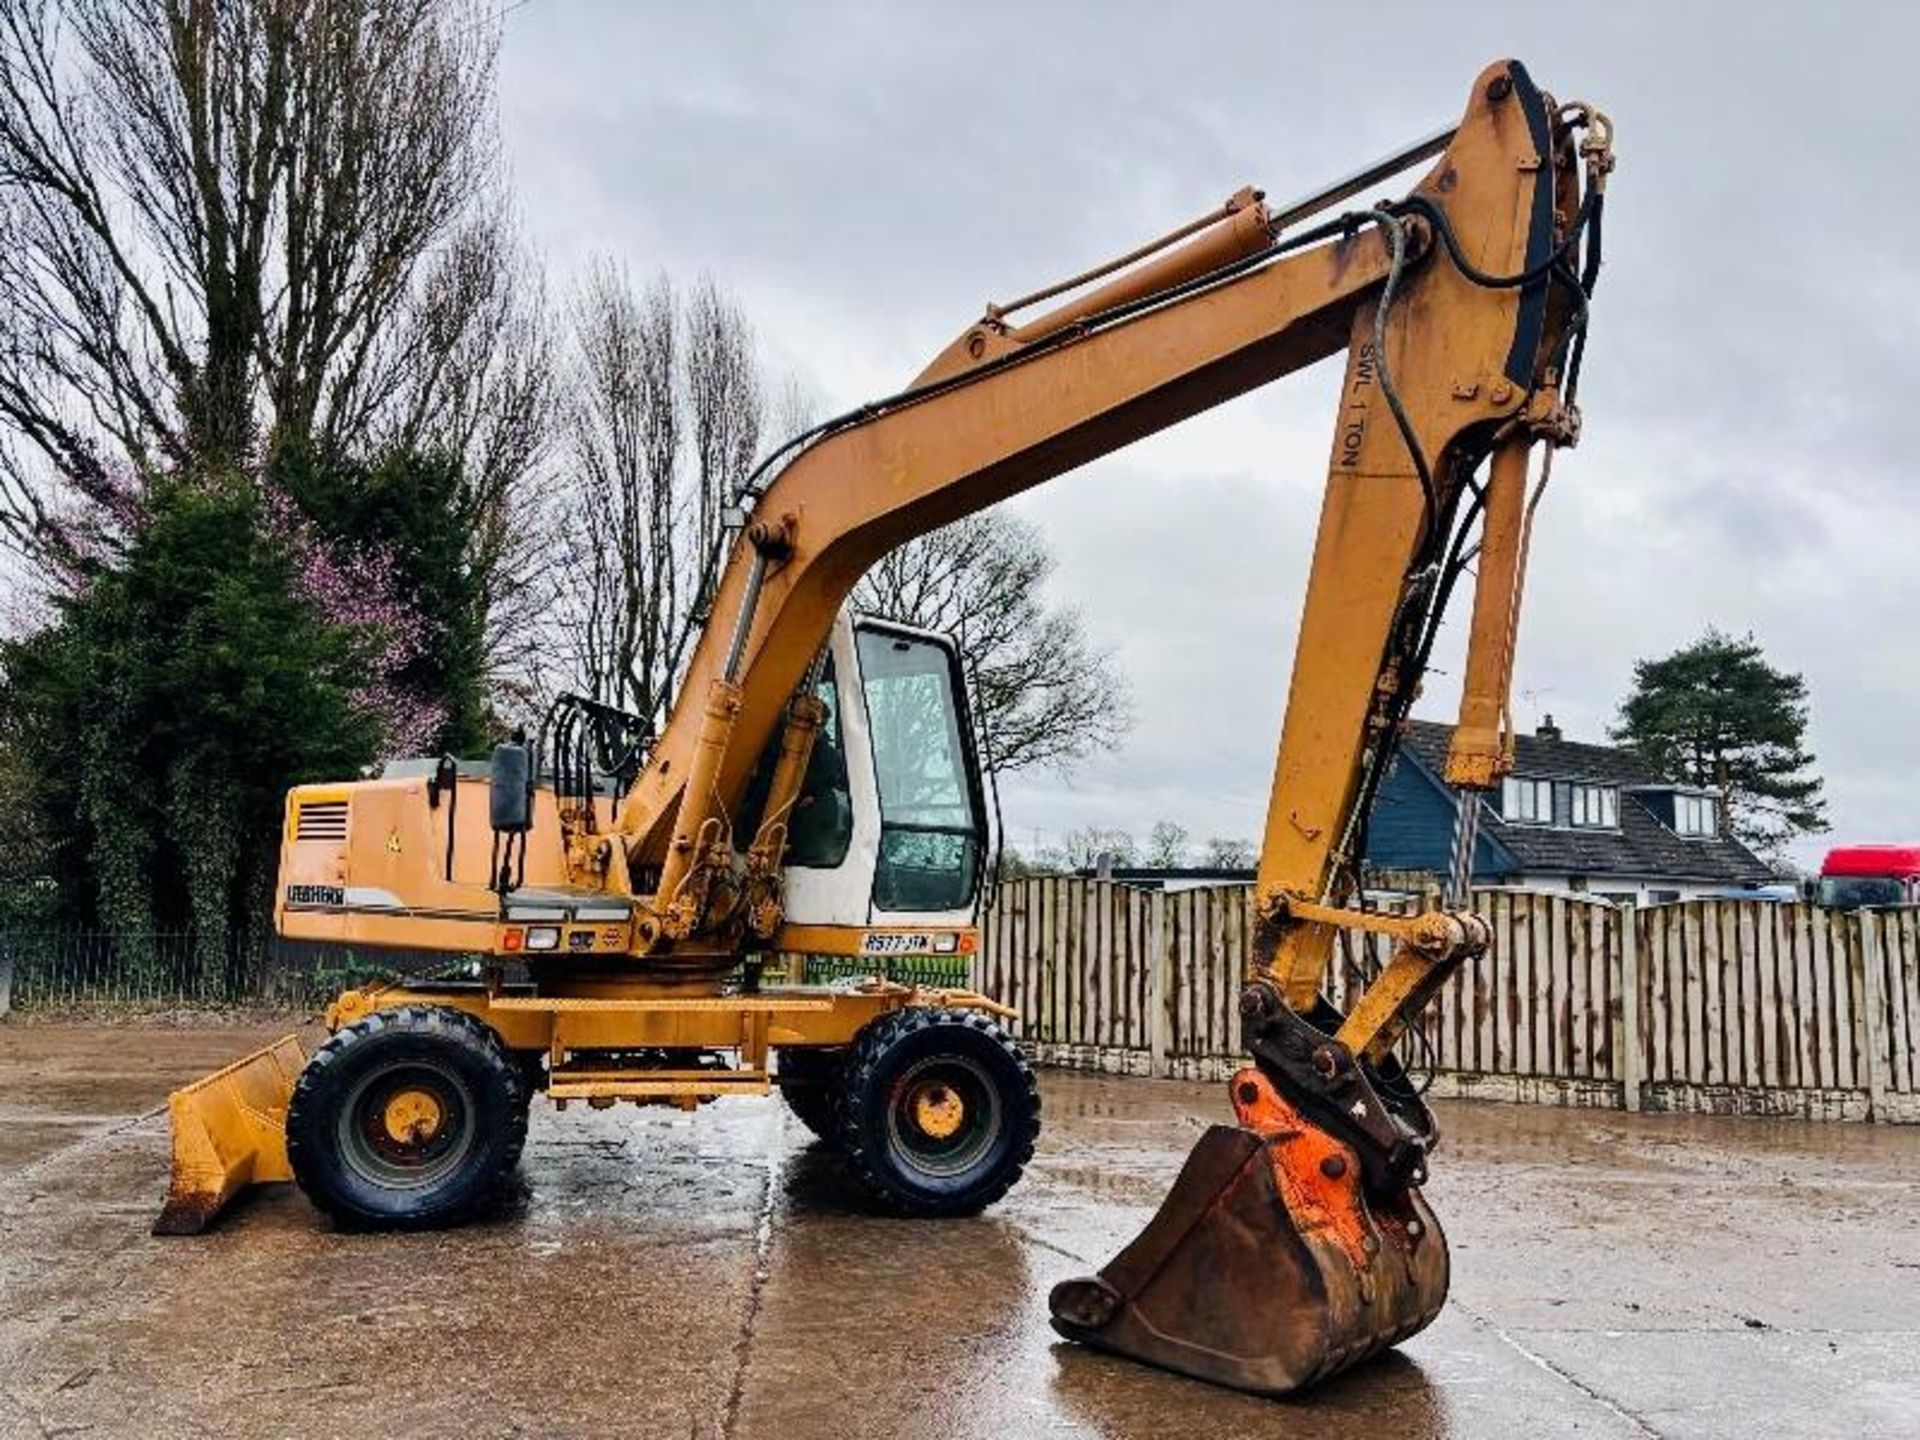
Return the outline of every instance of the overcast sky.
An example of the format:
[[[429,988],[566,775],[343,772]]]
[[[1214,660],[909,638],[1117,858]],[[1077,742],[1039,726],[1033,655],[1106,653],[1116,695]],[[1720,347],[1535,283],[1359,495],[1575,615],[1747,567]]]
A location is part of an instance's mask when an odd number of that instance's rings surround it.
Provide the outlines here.
[[[1514,5],[1505,21],[1433,5],[645,4],[624,0],[524,0],[504,20],[504,137],[530,234],[561,276],[598,251],[687,278],[707,269],[738,293],[774,366],[797,373],[833,409],[896,389],[996,297],[1003,299],[1132,247],[1254,182],[1284,200],[1456,117],[1481,66],[1512,53],[1559,99],[1590,98],[1615,116],[1620,160],[1609,194],[1606,261],[1582,392],[1586,437],[1558,466],[1535,540],[1516,683],[1516,715],[1529,726],[1550,710],[1571,738],[1602,740],[1638,657],[1667,653],[1713,625],[1757,636],[1775,662],[1806,675],[1837,841],[1920,838],[1912,778],[1920,673],[1909,646],[1920,599],[1920,506],[1909,496],[1920,238],[1911,65],[1920,26],[1906,6],[1707,4]],[[1164,817],[1205,836],[1259,834],[1338,387],[1335,361],[1158,436],[1011,503],[1043,527],[1061,562],[1053,587],[1130,677],[1139,718],[1127,743],[1071,777],[1023,776],[1006,788],[1010,838],[1020,845],[1086,824],[1145,832]],[[1419,713],[1450,719],[1455,682],[1438,674]]]

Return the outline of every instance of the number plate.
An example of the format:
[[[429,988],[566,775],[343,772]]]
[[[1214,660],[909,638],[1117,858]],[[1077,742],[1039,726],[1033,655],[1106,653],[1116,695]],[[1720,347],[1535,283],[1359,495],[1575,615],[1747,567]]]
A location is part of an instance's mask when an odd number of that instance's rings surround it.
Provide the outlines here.
[[[866,933],[862,939],[862,955],[887,956],[931,952],[933,948],[933,936],[926,934],[896,933]]]
[[[860,953],[864,956],[891,957],[907,955],[950,955],[958,952],[959,936],[952,932],[869,932],[862,935]]]

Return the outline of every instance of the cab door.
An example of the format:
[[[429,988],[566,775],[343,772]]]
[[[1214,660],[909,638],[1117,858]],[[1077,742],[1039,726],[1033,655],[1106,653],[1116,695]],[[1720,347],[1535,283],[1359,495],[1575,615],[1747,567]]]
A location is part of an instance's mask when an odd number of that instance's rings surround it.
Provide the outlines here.
[[[988,841],[981,783],[958,654],[948,638],[893,622],[843,614],[835,622],[819,692],[828,709],[792,816],[786,864],[786,918],[789,925],[850,927],[965,926],[973,922]]]

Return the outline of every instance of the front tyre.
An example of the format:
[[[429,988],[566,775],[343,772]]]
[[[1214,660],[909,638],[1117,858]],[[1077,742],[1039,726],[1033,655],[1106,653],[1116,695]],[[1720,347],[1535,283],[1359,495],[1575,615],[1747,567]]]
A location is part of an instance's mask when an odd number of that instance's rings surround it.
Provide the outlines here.
[[[911,1216],[973,1215],[1003,1197],[1031,1158],[1039,1128],[1039,1099],[1034,1074],[1015,1042],[1000,1025],[981,1013],[933,1007],[907,1007],[879,1017],[862,1030],[850,1047],[834,1114],[840,1147],[854,1173],[888,1210]]]
[[[529,1099],[524,1075],[487,1026],[460,1011],[416,1004],[375,1013],[338,1031],[314,1054],[297,1080],[286,1115],[288,1159],[296,1180],[315,1205],[343,1224],[382,1228],[425,1228],[459,1223],[488,1201],[517,1162],[525,1140]]]

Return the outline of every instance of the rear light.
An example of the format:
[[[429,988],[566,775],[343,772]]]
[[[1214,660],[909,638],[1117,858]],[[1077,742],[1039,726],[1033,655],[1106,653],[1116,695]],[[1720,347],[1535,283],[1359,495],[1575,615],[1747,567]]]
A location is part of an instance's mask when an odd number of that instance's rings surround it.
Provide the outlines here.
[[[518,952],[523,948],[524,940],[524,933],[519,927],[510,927],[503,932],[501,949],[507,952]]]
[[[559,927],[549,926],[530,927],[526,932],[525,944],[527,951],[552,951],[559,947],[561,932]]]

